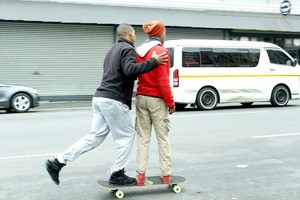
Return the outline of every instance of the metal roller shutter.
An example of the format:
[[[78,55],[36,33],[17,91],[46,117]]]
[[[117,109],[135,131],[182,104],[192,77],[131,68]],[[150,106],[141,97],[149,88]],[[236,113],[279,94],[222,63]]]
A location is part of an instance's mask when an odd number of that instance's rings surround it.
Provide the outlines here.
[[[75,95],[93,95],[96,87],[100,84],[100,80],[102,76],[103,60],[108,50],[114,42],[114,26],[90,25],[62,24],[38,23],[0,22],[0,82],[5,83],[26,85],[38,89],[40,95],[46,97]]]

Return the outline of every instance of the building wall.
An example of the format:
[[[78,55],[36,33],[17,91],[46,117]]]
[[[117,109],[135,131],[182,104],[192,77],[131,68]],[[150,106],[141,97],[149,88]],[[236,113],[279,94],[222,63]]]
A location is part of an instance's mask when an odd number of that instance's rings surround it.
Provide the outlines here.
[[[174,0],[155,1],[118,0],[0,0],[0,81],[4,83],[13,83],[31,86],[38,89],[43,99],[50,99],[91,97],[99,84],[102,76],[102,64],[106,53],[116,39],[115,29],[118,24],[125,22],[134,25],[137,37],[136,45],[140,45],[147,37],[141,28],[142,24],[151,20],[161,20],[167,25],[167,39],[221,39],[266,41],[274,43],[292,52],[294,56],[299,56],[300,42],[300,22],[300,0],[290,0],[293,6],[290,14],[285,16],[280,13],[281,0],[256,0],[255,2],[244,0],[188,0],[184,1]]]
[[[146,22],[154,19],[162,21],[168,26],[181,27],[227,29],[260,30],[279,31],[300,32],[300,23],[298,23],[300,11],[299,0],[290,0],[292,4],[291,14],[287,16],[283,16],[280,12],[281,0],[271,0],[267,1],[257,0],[255,4],[251,1],[215,0],[211,1],[197,0],[189,0],[185,1],[173,0],[155,0],[153,1],[121,0],[42,0],[0,0],[0,19],[8,20],[34,21],[68,23],[116,24],[126,22],[135,25],[140,25]]]

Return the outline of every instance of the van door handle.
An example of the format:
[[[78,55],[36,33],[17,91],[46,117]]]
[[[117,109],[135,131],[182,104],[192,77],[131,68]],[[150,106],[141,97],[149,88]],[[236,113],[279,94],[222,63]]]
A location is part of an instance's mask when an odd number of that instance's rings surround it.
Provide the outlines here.
[[[275,69],[270,69],[270,71],[275,71]]]

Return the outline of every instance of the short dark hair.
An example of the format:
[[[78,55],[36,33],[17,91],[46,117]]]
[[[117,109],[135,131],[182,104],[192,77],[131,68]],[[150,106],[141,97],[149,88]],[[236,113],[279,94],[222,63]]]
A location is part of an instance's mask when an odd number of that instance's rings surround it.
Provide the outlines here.
[[[117,35],[118,37],[122,37],[126,35],[129,31],[133,30],[133,28],[130,24],[124,23],[120,24],[117,28]]]

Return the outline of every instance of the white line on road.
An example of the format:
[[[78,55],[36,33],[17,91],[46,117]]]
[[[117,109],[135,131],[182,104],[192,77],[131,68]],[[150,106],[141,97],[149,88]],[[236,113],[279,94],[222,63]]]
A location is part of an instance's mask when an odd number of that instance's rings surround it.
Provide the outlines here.
[[[251,114],[264,113],[268,111],[253,111],[251,112],[235,112],[219,113],[204,113],[202,112],[198,114],[192,115],[194,114],[188,115],[171,115],[171,117],[192,117],[207,116],[213,116],[228,115],[234,115],[247,114]]]
[[[16,156],[2,157],[0,157],[0,160],[16,159],[23,158],[29,158],[36,157],[49,156],[57,154],[58,153],[49,153],[45,154],[38,154],[30,155]]]
[[[0,160],[4,160],[15,159],[28,158],[39,157],[50,156],[58,154],[56,153],[48,153],[44,154],[37,154],[29,155],[17,156],[1,157],[0,156]],[[94,152],[98,150],[92,150],[89,152]]]
[[[243,164],[239,164],[241,165],[236,165],[237,168],[246,168],[250,165]]]
[[[300,135],[300,133],[291,133],[287,134],[283,134],[271,135],[258,136],[254,136],[251,138],[256,139],[265,138],[280,137],[295,136]]]

